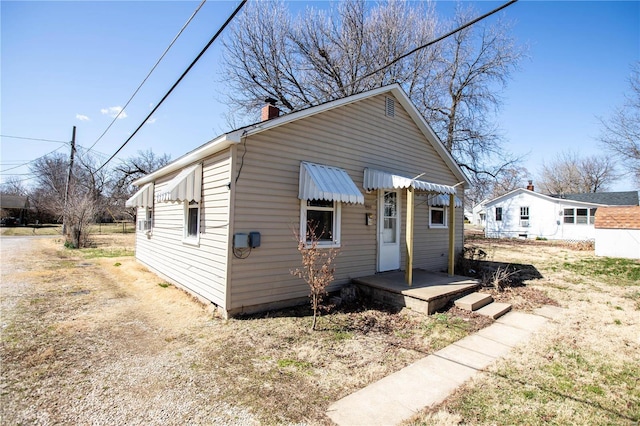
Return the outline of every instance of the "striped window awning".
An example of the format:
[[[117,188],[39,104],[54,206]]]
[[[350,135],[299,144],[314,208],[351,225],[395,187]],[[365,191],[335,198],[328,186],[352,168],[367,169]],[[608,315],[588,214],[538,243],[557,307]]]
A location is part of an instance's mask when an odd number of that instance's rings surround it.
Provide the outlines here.
[[[197,164],[184,169],[168,183],[168,184],[156,197],[156,202],[183,201],[191,201],[200,202],[202,189],[202,164]]]
[[[402,189],[411,187],[417,190],[440,193],[441,194],[456,194],[456,189],[452,186],[433,183],[386,172],[367,168],[364,169],[364,190],[387,189]]]
[[[141,187],[136,193],[125,202],[125,207],[153,207],[154,190],[154,186],[153,182],[150,182]]]
[[[300,167],[299,184],[299,199],[304,200],[321,200],[364,204],[364,197],[346,171],[340,168],[306,162],[302,162]]]
[[[450,198],[448,195],[438,194],[432,194],[428,196],[428,206],[449,206]],[[463,205],[462,201],[455,195],[454,201],[454,205],[456,208],[464,206]]]

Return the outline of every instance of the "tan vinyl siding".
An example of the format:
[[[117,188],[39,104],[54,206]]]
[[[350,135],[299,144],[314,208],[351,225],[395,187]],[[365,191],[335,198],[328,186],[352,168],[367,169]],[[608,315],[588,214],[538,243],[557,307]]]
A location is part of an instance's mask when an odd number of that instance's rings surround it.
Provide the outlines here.
[[[234,179],[243,160],[241,175],[234,187],[234,232],[260,231],[262,238],[262,246],[254,249],[247,259],[231,258],[230,279],[231,302],[227,309],[237,311],[250,306],[308,296],[308,289],[303,281],[290,275],[290,270],[300,266],[300,259],[293,233],[299,229],[300,201],[297,197],[300,162],[306,161],[344,168],[364,194],[362,187],[364,167],[368,167],[413,176],[425,173],[420,179],[453,186],[459,182],[402,107],[396,102],[395,118],[384,116],[385,95],[380,95],[281,126],[253,135],[237,148]],[[342,204],[341,252],[336,261],[336,286],[348,282],[351,278],[376,273],[377,249],[377,190],[365,195],[365,205]],[[416,213],[416,239],[415,252],[421,258],[413,265],[438,270],[447,265],[448,230],[430,230],[422,225],[428,218],[423,204]],[[401,189],[402,215],[406,213],[406,193]],[[365,224],[365,213],[373,213],[374,221],[370,227]],[[403,245],[406,219],[402,217],[401,241]],[[404,267],[404,245],[400,267]],[[462,233],[462,219],[456,232]]]
[[[173,282],[180,285],[220,306],[225,307],[227,274],[229,226],[229,189],[231,161],[230,151],[227,150],[211,158],[206,159],[203,163],[202,197],[200,215],[200,233],[199,246],[183,243],[185,206],[183,202],[155,203],[153,234],[148,238],[142,233],[137,234],[136,254],[137,258],[155,272]],[[162,192],[175,173],[155,182],[155,193]]]
[[[449,228],[429,228],[429,207],[427,203],[427,197],[423,195],[416,195],[416,201],[414,224],[415,222],[414,237],[415,244],[414,251],[414,267],[434,271],[447,272],[448,266]],[[461,249],[463,241],[463,208],[455,208],[455,219],[456,226],[455,233],[456,247]],[[448,218],[448,213],[449,207],[445,207]]]

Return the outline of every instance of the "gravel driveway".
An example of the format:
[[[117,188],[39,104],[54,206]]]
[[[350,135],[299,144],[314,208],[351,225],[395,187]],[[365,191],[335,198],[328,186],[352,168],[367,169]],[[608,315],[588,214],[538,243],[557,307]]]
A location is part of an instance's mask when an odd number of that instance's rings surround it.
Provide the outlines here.
[[[1,424],[66,424],[119,425],[256,424],[249,411],[218,401],[225,384],[217,382],[215,371],[205,371],[197,368],[201,342],[193,336],[205,333],[212,320],[210,313],[174,287],[158,288],[159,279],[136,265],[132,257],[99,259],[83,259],[73,252],[58,250],[60,242],[54,238],[22,237],[2,237],[0,241],[2,262],[0,291],[2,343],[0,349],[2,365],[0,388]]]

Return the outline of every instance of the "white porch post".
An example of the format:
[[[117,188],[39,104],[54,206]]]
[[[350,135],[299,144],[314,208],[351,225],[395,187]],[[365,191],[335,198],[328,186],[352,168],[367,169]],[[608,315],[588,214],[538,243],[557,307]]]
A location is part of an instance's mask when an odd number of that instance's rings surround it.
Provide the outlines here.
[[[456,224],[455,219],[455,194],[450,194],[449,199],[449,221],[448,225],[449,229],[449,252],[448,273],[449,277],[454,275],[455,255],[455,228]]]

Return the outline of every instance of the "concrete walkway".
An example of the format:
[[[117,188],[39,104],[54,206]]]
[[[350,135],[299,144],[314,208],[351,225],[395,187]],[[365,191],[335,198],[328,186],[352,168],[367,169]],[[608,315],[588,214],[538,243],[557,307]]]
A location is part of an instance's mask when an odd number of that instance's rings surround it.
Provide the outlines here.
[[[384,425],[395,425],[411,417],[424,408],[440,403],[462,384],[495,361],[505,355],[515,346],[527,340],[550,319],[558,317],[564,310],[551,306],[545,306],[536,310],[534,314],[511,312],[498,319],[495,323],[412,364],[336,402],[329,407],[327,414],[338,426],[365,425],[369,426]]]

